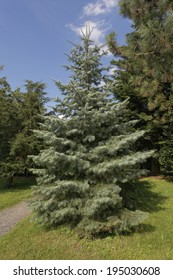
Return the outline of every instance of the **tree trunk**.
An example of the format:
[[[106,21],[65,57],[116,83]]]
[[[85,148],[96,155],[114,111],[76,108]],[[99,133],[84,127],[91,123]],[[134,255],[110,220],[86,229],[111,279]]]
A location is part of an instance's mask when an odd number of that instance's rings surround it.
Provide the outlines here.
[[[13,182],[14,176],[9,176],[6,181],[5,186],[5,188],[11,188],[13,184]]]
[[[156,175],[160,175],[160,165],[157,159],[153,158],[151,160],[151,175],[156,176]]]

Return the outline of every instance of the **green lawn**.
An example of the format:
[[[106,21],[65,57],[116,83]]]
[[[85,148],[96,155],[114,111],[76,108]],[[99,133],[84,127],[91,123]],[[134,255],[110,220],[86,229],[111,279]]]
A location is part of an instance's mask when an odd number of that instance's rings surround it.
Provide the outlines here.
[[[16,177],[18,178],[14,178],[14,186],[10,189],[5,189],[4,186],[4,179],[0,178],[0,210],[14,205],[21,201],[29,198],[31,193],[30,186],[34,184],[35,182],[35,180],[31,177]]]
[[[69,229],[62,227],[56,230],[47,231],[40,226],[32,222],[30,217],[19,223],[10,233],[0,238],[0,259],[60,259],[58,260],[69,259],[79,260],[86,259],[151,259],[173,259],[173,183],[167,182],[163,180],[151,180],[144,180],[139,183],[139,189],[138,196],[139,200],[138,205],[141,209],[149,212],[149,217],[143,226],[138,229],[135,233],[129,235],[110,237],[95,240],[79,239],[75,233]]]

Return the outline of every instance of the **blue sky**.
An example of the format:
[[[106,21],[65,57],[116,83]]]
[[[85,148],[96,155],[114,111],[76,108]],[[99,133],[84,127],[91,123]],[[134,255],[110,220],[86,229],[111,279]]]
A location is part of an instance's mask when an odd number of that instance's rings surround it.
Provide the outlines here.
[[[131,24],[128,20],[123,18],[119,15],[118,0],[0,0],[0,29],[1,33],[0,56],[0,65],[6,65],[3,73],[7,78],[14,90],[17,87],[21,87],[26,79],[36,81],[42,81],[46,83],[49,97],[54,97],[60,94],[54,84],[53,80],[59,80],[65,83],[68,79],[68,74],[62,66],[67,63],[67,58],[63,52],[69,53],[72,46],[67,42],[70,40],[75,43],[79,41],[79,36],[81,28],[83,28],[88,21],[93,29],[92,38],[98,44],[104,43],[106,34],[115,31],[118,37],[118,42],[121,44],[125,42],[125,34],[131,30]]]

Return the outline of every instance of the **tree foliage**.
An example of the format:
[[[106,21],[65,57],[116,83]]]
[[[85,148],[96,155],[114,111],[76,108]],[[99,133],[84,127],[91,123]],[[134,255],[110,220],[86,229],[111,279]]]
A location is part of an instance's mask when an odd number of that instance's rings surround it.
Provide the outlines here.
[[[15,90],[11,89],[10,85],[5,77],[1,77],[0,82],[0,152],[0,176],[4,176],[8,178],[7,182],[7,186],[11,186],[14,175],[18,174],[24,174],[28,171],[29,163],[26,157],[30,154],[36,154],[40,148],[41,143],[33,134],[32,130],[38,128],[40,119],[40,115],[42,115],[45,111],[44,105],[46,101],[44,89],[45,85],[37,82],[35,83],[31,81],[26,81],[25,87],[26,91],[22,92],[19,88]]]
[[[101,47],[95,46],[90,39],[90,31],[86,28],[86,34],[83,34],[80,44],[74,46],[69,56],[68,54],[69,65],[65,66],[70,72],[70,79],[67,84],[63,84],[59,81],[55,82],[58,88],[65,97],[62,99],[57,98],[57,104],[55,108],[56,115],[52,116],[46,116],[40,130],[36,131],[37,136],[44,141],[45,147],[38,156],[31,156],[36,166],[32,171],[38,176],[37,180],[38,184],[33,189],[33,199],[31,206],[35,212],[38,220],[48,226],[58,226],[62,224],[67,224],[73,226],[83,235],[95,236],[105,234],[117,234],[124,231],[127,231],[140,223],[146,218],[146,214],[139,210],[133,211],[129,210],[125,205],[124,197],[122,195],[124,186],[130,185],[131,182],[146,172],[139,167],[141,163],[151,156],[152,152],[133,151],[133,144],[141,137],[143,137],[144,131],[138,131],[130,132],[135,121],[126,121],[125,116],[127,112],[126,108],[128,101],[118,103],[112,97],[112,91],[115,85],[107,77],[107,68],[103,67],[101,60],[105,53],[102,51]]]
[[[119,2],[121,14],[131,20],[132,20],[134,29],[131,33],[127,34],[127,46],[117,46],[116,39],[115,33],[108,35],[108,44],[111,51],[118,58],[113,62],[118,68],[115,78],[117,82],[115,90],[115,95],[119,100],[123,100],[130,96],[130,101],[129,106],[132,111],[131,116],[136,116],[141,120],[138,125],[148,131],[146,140],[144,144],[148,147],[158,150],[155,156],[161,163],[162,151],[166,148],[165,144],[167,141],[168,132],[173,122],[173,54],[172,50],[173,44],[173,6],[172,1],[158,0],[151,1],[145,0],[141,1],[135,0],[128,1],[122,0]]]

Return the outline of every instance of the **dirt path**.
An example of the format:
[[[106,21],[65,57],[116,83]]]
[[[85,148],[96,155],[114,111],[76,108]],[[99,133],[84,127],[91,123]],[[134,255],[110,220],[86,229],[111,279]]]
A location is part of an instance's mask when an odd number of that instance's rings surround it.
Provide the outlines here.
[[[14,206],[0,211],[0,237],[4,235],[12,229],[19,221],[27,216],[31,213],[31,211],[27,209],[27,202],[22,202]]]

